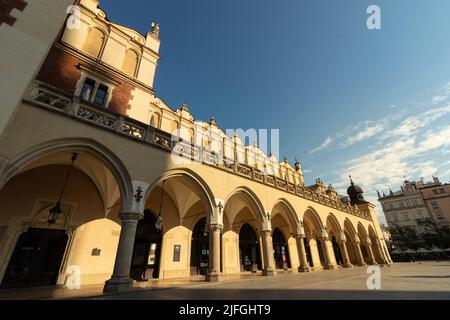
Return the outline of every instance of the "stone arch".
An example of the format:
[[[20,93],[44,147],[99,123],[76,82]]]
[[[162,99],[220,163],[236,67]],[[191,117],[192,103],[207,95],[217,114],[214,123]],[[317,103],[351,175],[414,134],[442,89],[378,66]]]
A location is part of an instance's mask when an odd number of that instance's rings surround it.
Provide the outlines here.
[[[225,200],[224,208],[226,207],[230,199],[237,195],[243,195],[243,196],[251,210],[255,216],[261,227],[265,227],[268,221],[268,219],[265,213],[264,207],[262,203],[256,194],[247,187],[242,186],[235,189],[229,194]],[[234,219],[230,219],[227,217],[231,224]]]
[[[371,242],[372,252],[373,250],[375,260],[379,263],[382,264],[384,263],[384,259],[383,257],[384,255],[382,251],[381,245],[375,231],[371,225],[369,225],[368,228],[368,235]]]
[[[372,262],[370,261],[370,257],[369,250],[370,250],[368,240],[368,235],[366,230],[360,221],[359,223],[358,221],[357,230],[357,234],[359,238],[360,242],[359,246],[360,246],[364,261],[367,263]]]
[[[330,213],[327,218],[326,221],[327,233],[329,229],[330,231],[330,225],[333,232],[334,231],[336,238],[337,236],[339,240],[340,239],[343,231],[341,226],[338,220],[333,213]]]
[[[315,209],[311,207],[308,207],[303,215],[302,220],[302,225],[303,225],[306,237],[305,240],[305,247],[309,264],[315,269],[321,269],[325,264],[325,258],[323,249],[322,244],[320,239],[324,230],[323,223],[319,215]]]
[[[322,220],[321,219],[319,215],[315,209],[311,207],[308,207],[303,215],[303,219],[302,220],[304,226],[305,222],[305,219],[309,219],[314,225],[314,227],[321,231],[324,229]]]
[[[291,230],[292,233],[299,234],[301,230],[300,229],[300,221],[296,212],[292,205],[286,199],[282,198],[278,200],[277,200],[273,206],[271,212],[271,217],[273,217],[273,214],[272,214],[274,210],[277,206],[281,206],[284,210],[285,213],[287,213],[287,217],[290,224]]]
[[[303,234],[303,231],[301,230],[300,221],[292,205],[285,198],[280,198],[275,203],[272,208],[270,216],[272,230],[272,240],[275,257],[275,266],[280,269],[283,252],[287,263],[288,268],[291,268],[298,263],[297,246],[293,236]],[[286,245],[282,244],[274,238],[276,228],[280,231],[284,238]]]
[[[60,260],[53,265],[58,268],[56,284],[63,284],[66,279],[66,268],[70,265],[80,265],[83,270],[83,284],[103,282],[108,278],[112,270],[115,252],[121,227],[117,213],[128,212],[132,209],[133,193],[131,179],[125,166],[120,159],[104,146],[93,139],[73,138],[48,141],[29,148],[2,164],[0,180],[0,192],[5,197],[16,188],[22,186],[33,186],[34,189],[24,191],[24,206],[14,214],[14,221],[8,224],[6,236],[2,245],[6,248],[0,258],[0,278],[2,277],[17,248],[20,248],[19,237],[34,231],[42,240],[57,231],[65,232],[69,237],[61,246],[65,248],[57,255]],[[75,162],[63,198],[58,199],[63,181],[67,177],[71,156],[74,152],[78,153],[78,158]],[[62,211],[51,226],[47,224],[48,211],[55,206],[57,199]],[[105,252],[101,256],[99,265],[89,264],[90,252],[93,248],[97,251],[101,247]],[[103,235],[98,241],[94,241],[93,233]],[[9,204],[5,204],[5,213]],[[34,256],[39,256],[36,250]]]
[[[360,239],[360,241],[366,243],[368,235],[366,230],[360,221],[359,223],[358,221],[357,229],[357,233]]]
[[[215,213],[214,207],[216,207],[214,194],[208,185],[198,174],[191,170],[186,168],[184,169],[177,169],[169,170],[165,172],[157,179],[152,183],[148,189],[144,198],[145,203],[150,195],[163,181],[178,177],[183,177],[187,179],[199,194],[198,195],[205,205],[209,214],[207,217],[208,221]]]
[[[23,168],[32,163],[47,156],[64,151],[86,151],[102,162],[111,172],[115,179],[119,188],[122,200],[120,210],[126,212],[132,210],[133,189],[130,176],[126,167],[120,159],[109,149],[93,139],[77,138],[66,138],[62,139],[58,139],[42,143],[31,148],[21,153],[14,158],[6,161],[0,168],[0,191],[6,183]]]
[[[355,247],[360,245],[356,242],[357,238],[357,233],[351,221],[347,218],[344,222],[344,227],[343,231],[346,239],[346,246],[350,261],[350,263],[354,265],[358,265],[360,263],[358,260],[357,251],[357,247]]]
[[[339,243],[342,239],[343,232],[341,226],[339,222],[333,213],[330,213],[326,220],[326,231],[328,235],[329,240],[331,243],[331,247],[333,251],[335,263],[339,265],[344,265],[344,260]]]

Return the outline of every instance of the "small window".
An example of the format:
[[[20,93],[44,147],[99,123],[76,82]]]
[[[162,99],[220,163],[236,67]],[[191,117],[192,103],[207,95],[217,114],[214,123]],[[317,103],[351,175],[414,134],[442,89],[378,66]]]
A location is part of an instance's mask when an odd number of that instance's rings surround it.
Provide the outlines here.
[[[441,220],[444,219],[444,214],[442,212],[438,212],[436,213],[437,219]]]
[[[95,85],[95,81],[89,78],[86,78],[81,91],[80,96],[83,99],[89,101],[92,95],[93,90]]]
[[[102,84],[98,86],[93,102],[95,105],[100,106],[104,106],[106,99],[108,91],[108,87]]]
[[[445,193],[445,189],[443,188],[438,189],[440,190],[440,193]]]
[[[438,209],[439,207],[437,203],[438,202],[432,202],[431,204],[433,209]]]

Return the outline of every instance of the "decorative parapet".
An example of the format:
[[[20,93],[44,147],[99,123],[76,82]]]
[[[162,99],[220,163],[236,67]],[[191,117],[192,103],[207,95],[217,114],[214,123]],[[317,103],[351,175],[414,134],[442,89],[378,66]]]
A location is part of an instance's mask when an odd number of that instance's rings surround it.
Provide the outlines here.
[[[76,97],[71,97],[43,84],[39,85],[31,94],[31,98],[24,100],[36,106],[51,110],[104,129],[109,130],[127,137],[170,152],[174,152],[179,156],[200,164],[212,166],[266,185],[298,196],[367,220],[372,221],[370,213],[355,208],[335,198],[331,198],[325,194],[321,194],[301,185],[296,185],[273,175],[263,174],[260,170],[238,161],[237,156],[233,161],[213,152],[175,137],[176,141],[172,135],[166,132],[128,117],[110,111],[104,108],[98,107]]]

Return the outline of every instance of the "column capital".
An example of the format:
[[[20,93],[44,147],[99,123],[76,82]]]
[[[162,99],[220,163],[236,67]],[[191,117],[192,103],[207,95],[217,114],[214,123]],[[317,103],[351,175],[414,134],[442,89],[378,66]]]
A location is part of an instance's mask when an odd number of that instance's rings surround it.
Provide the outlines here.
[[[272,231],[273,230],[267,229],[263,229],[265,230],[261,230],[259,231],[260,235],[271,235]]]
[[[143,213],[137,212],[122,212],[118,214],[120,218],[123,222],[136,222],[143,218]]]
[[[319,236],[318,237],[319,241],[320,240],[326,241],[329,240],[329,237],[327,233],[325,232],[321,232],[323,233]]]
[[[301,239],[306,238],[306,235],[303,233],[298,233],[300,234],[295,234],[292,236],[296,239]]]
[[[212,223],[208,225],[208,227],[212,232],[221,231],[223,229],[223,225],[222,224]]]

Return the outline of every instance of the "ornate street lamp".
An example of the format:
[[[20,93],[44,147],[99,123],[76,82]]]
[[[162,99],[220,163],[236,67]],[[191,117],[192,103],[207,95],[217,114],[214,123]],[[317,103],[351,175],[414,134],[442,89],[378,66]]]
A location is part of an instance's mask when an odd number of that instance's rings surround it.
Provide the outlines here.
[[[62,190],[60,194],[57,202],[53,208],[49,210],[49,213],[47,222],[49,226],[56,223],[57,220],[59,216],[62,212],[61,205],[61,201],[65,191],[66,186],[72,170],[74,163],[77,158],[78,154],[77,153],[73,153],[71,159],[71,164],[67,173],[63,186]]]
[[[161,199],[160,203],[159,214],[155,223],[155,227],[157,230],[161,230],[162,228],[163,223],[163,219],[161,215],[162,211],[163,202],[164,196],[164,192],[165,180],[163,180],[163,185],[161,193]]]

